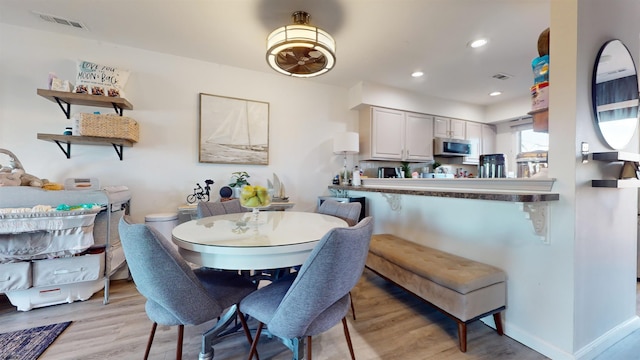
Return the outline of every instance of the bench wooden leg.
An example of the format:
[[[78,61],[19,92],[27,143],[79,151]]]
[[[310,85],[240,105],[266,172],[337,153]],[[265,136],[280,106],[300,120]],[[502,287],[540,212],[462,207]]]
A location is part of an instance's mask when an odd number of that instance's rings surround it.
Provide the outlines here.
[[[504,334],[503,329],[501,314],[501,312],[498,312],[493,314],[494,321],[496,326],[496,330],[498,333],[498,334],[502,336]]]
[[[461,351],[462,352],[466,352],[467,348],[467,327],[466,323],[461,321],[457,321],[458,325],[458,329],[459,347]]]

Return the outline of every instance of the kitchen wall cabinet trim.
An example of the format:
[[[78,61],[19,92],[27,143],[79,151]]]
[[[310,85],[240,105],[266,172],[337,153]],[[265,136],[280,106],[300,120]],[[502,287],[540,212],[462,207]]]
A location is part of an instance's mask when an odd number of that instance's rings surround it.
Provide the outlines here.
[[[640,188],[640,173],[638,172],[640,160],[640,154],[616,151],[606,152],[592,153],[592,159],[596,161],[611,162],[623,162],[618,180],[617,179],[592,180],[592,187],[619,188]]]
[[[37,89],[37,94],[53,102],[57,103],[65,114],[67,119],[71,119],[71,112],[70,114],[71,104],[106,108],[112,107],[122,117],[124,109],[130,110],[134,109],[131,103],[125,99],[120,97],[112,97],[87,94],[81,94],[69,92],[41,89]]]
[[[123,109],[132,110],[133,108],[132,104],[124,98],[85,94],[80,94],[68,92],[42,89],[37,89],[37,94],[49,100],[58,104],[64,113],[67,119],[71,119],[71,104],[106,108],[113,107],[117,114],[123,116]],[[68,160],[71,156],[71,144],[93,145],[104,146],[112,145],[118,156],[121,162],[123,159],[123,147],[133,147],[133,142],[126,139],[88,136],[62,135],[38,133],[36,137],[40,140],[55,142]]]
[[[40,140],[55,142],[65,155],[68,160],[71,156],[71,144],[92,145],[112,145],[121,161],[123,160],[123,147],[132,147],[134,142],[124,139],[100,137],[86,136],[64,135],[52,134],[38,133],[36,137]]]

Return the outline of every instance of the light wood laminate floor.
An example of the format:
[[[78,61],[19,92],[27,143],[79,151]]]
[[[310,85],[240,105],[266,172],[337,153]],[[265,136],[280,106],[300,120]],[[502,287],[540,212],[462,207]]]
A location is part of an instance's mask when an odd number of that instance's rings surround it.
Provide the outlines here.
[[[515,359],[522,360],[547,358],[506,336],[498,336],[493,329],[478,321],[468,326],[468,350],[465,354],[458,350],[457,329],[455,322],[421,301],[365,270],[364,275],[352,293],[355,299],[357,320],[347,317],[357,360],[390,359],[418,360],[431,359],[445,360],[466,359]],[[70,320],[74,321],[40,358],[41,360],[78,359],[142,359],[151,324],[144,311],[144,298],[137,292],[133,283],[126,280],[118,280],[111,283],[110,304],[102,305],[102,292],[96,293],[87,301],[52,306],[24,312],[16,311],[4,296],[0,296],[0,333]],[[325,333],[313,338],[313,359],[348,359],[349,355],[342,331],[342,325],[338,325]],[[159,326],[150,359],[174,359],[175,353],[176,327]],[[243,335],[238,333],[214,347],[216,360],[246,359],[249,347]],[[597,358],[601,360],[635,358],[640,352],[640,331],[637,331]],[[198,326],[185,327],[184,359],[197,359],[200,343],[200,334],[212,324],[208,323]],[[291,360],[291,354],[277,341],[264,338],[259,347],[260,359]]]

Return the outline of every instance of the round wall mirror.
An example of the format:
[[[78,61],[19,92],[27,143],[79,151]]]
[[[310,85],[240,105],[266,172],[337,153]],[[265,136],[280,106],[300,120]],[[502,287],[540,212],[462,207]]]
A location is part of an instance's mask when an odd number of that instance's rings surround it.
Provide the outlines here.
[[[639,98],[637,74],[633,59],[628,49],[620,40],[611,40],[603,45],[599,52],[594,65],[592,90],[592,101],[596,124],[600,134],[607,145],[616,150],[624,148],[634,136],[638,123],[638,114]]]

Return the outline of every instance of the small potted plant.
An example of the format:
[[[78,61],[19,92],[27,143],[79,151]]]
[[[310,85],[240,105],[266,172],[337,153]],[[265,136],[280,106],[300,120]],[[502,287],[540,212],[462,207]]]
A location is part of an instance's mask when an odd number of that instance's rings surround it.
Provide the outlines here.
[[[233,172],[232,175],[229,185],[229,187],[233,188],[234,190],[234,195],[235,199],[240,197],[240,192],[242,187],[246,185],[250,185],[250,184],[247,179],[251,176],[245,171],[240,171],[238,172]]]
[[[409,162],[401,162],[401,169],[404,173],[404,178],[410,178],[412,177],[411,172],[411,170]]]

